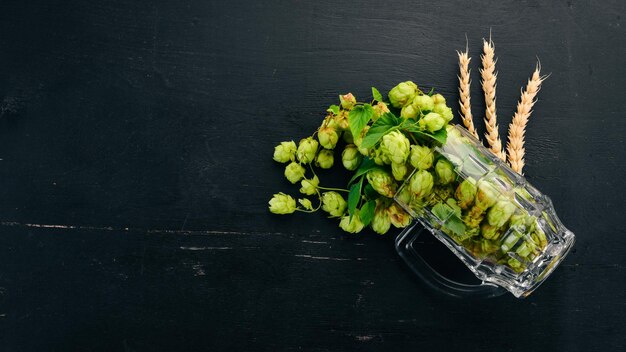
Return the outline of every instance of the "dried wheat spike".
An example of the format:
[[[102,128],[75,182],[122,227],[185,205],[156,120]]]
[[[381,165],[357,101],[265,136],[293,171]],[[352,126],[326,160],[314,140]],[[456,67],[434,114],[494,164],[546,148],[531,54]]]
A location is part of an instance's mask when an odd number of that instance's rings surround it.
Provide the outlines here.
[[[485,136],[492,152],[502,160],[506,160],[506,155],[503,150],[501,141],[499,137],[496,112],[496,82],[497,74],[495,71],[494,45],[491,39],[487,41],[483,39],[483,54],[481,57],[483,67],[480,71],[482,79],[481,83],[484,93],[486,108],[485,117],[485,121],[487,132]]]
[[[473,123],[473,118],[471,110],[470,88],[471,84],[469,66],[471,59],[468,55],[467,47],[465,52],[456,51],[459,59],[459,65],[460,73],[458,77],[459,83],[459,94],[460,98],[459,102],[461,119],[463,124],[469,132],[479,139]]]
[[[534,105],[536,101],[536,96],[540,89],[542,83],[548,76],[540,76],[540,64],[538,63],[534,72],[528,82],[525,90],[521,92],[521,97],[518,103],[516,112],[509,127],[507,148],[508,156],[508,161],[512,169],[521,175],[525,164],[524,159],[525,150],[524,146],[525,142],[525,130]]]

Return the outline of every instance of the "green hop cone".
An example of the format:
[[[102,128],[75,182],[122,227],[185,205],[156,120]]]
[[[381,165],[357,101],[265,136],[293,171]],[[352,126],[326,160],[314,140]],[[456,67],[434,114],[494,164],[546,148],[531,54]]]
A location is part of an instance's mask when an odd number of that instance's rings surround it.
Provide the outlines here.
[[[439,199],[448,200],[453,194],[453,190],[452,186],[448,185],[438,185],[433,187],[433,193],[438,197],[434,197]],[[454,207],[457,207],[456,201],[454,199]]]
[[[281,192],[280,193],[274,194],[272,198],[269,202],[269,209],[271,213],[278,214],[290,214],[296,211],[296,204],[295,199],[288,195]]]
[[[432,111],[434,107],[434,102],[432,98],[430,96],[426,95],[416,95],[412,101],[412,105],[419,111],[425,112],[426,111]]]
[[[370,224],[371,228],[377,233],[382,235],[386,233],[390,229],[391,223],[387,206],[386,206],[381,202],[377,200],[377,204],[373,219]]]
[[[326,149],[334,149],[339,138],[339,136],[335,129],[328,127],[324,127],[319,130],[318,135],[318,139],[321,146]]]
[[[324,149],[320,151],[316,157],[315,161],[315,165],[323,169],[328,169],[332,167],[334,163],[334,156],[332,150],[331,150]]]
[[[364,156],[369,156],[370,152],[370,148],[365,148],[361,146],[364,136],[366,135],[370,128],[370,126],[365,126],[362,131],[358,138],[354,138],[354,143],[357,147],[360,153]]]
[[[462,219],[465,224],[469,227],[474,228],[478,228],[484,217],[482,214],[474,215],[470,213],[466,213],[463,217]]]
[[[498,227],[493,226],[487,223],[483,223],[480,227],[481,232],[482,236],[486,239],[492,240],[496,240],[499,236]]]
[[[500,199],[491,207],[487,213],[487,220],[490,225],[499,228],[503,226],[510,218],[516,210],[516,206],[511,202],[505,199]]]
[[[379,147],[375,149],[372,153],[372,158],[375,163],[380,166],[387,165],[391,164],[391,162],[387,155],[383,152],[381,147],[379,145]]]
[[[415,145],[411,145],[410,160],[411,165],[417,169],[421,170],[425,170],[430,168],[434,161],[434,154],[432,149],[425,146]]]
[[[367,172],[366,177],[369,183],[375,191],[382,195],[386,197],[391,198],[395,195],[397,189],[397,185],[390,174],[386,171],[379,169],[372,169]]]
[[[419,120],[419,124],[420,128],[424,130],[428,130],[429,132],[433,133],[442,129],[446,122],[442,116],[434,112],[430,112],[423,117]]]
[[[400,115],[403,119],[415,119],[418,115],[420,111],[419,110],[419,109],[412,104],[408,104],[403,107],[402,107]]]
[[[357,169],[362,160],[362,156],[355,145],[351,144],[347,145],[342,153],[342,163],[344,167],[348,170],[352,171]]]
[[[383,152],[389,159],[393,163],[400,164],[404,163],[407,159],[409,155],[410,151],[410,142],[406,136],[402,133],[398,131],[393,131],[386,134],[382,137],[382,141],[380,146]]]
[[[302,207],[306,210],[313,210],[313,206],[311,201],[309,199],[303,198],[302,199],[298,199],[298,203],[302,205]]]
[[[408,186],[404,186],[396,193],[395,198],[398,202],[404,204],[404,205],[408,205],[411,201],[412,199],[412,195]]]
[[[397,228],[403,228],[407,226],[411,223],[412,219],[410,215],[401,207],[396,203],[392,203],[388,208],[388,212],[390,221],[393,226]]]
[[[530,224],[532,219],[525,213],[521,213],[519,214],[513,214],[510,218],[509,227],[514,228],[518,231],[522,233],[525,233],[529,228],[529,224]]]
[[[351,93],[347,93],[347,94],[339,96],[342,108],[346,110],[351,110],[356,104],[356,100],[355,96]]]
[[[354,214],[350,215],[344,215],[341,219],[339,224],[340,228],[346,232],[351,233],[357,233],[361,231],[364,227],[364,225],[360,218],[359,210],[355,210]]]
[[[453,165],[448,161],[444,159],[439,159],[436,164],[435,167],[438,183],[444,185],[449,184],[455,180],[456,174],[454,170]]]
[[[285,177],[293,184],[297,183],[299,181],[303,178],[304,178],[305,170],[301,165],[296,162],[292,162],[286,166],[284,173]]]
[[[446,101],[442,94],[435,94],[431,97],[432,99],[434,104],[436,105],[441,104],[445,105],[446,103]]]
[[[343,110],[337,115],[335,115],[334,120],[333,127],[339,130],[340,131],[344,131],[349,129],[348,111],[347,110]]]
[[[423,198],[431,193],[434,183],[434,179],[431,173],[425,170],[419,170],[411,177],[409,185],[410,190],[416,198]]]
[[[444,102],[443,104],[435,104],[435,105],[432,111],[442,116],[446,123],[450,122],[453,118],[453,114],[452,109],[448,107],[447,107]]]
[[[405,163],[398,164],[392,162],[391,166],[392,174],[395,180],[400,181],[404,180],[405,177],[407,173],[408,169]]]
[[[317,151],[319,144],[316,140],[311,137],[309,137],[301,140],[297,149],[297,156],[298,160],[302,163],[307,164],[314,161]]]
[[[408,103],[412,101],[418,91],[417,85],[411,81],[405,81],[392,88],[388,95],[391,105],[397,108],[400,108],[404,106]]]
[[[478,208],[482,212],[496,203],[498,195],[497,189],[487,181],[482,181],[482,180],[477,183],[477,191],[474,203],[474,208]]]
[[[294,141],[285,141],[287,142],[282,142],[277,146],[275,147],[274,151],[273,160],[278,161],[276,162],[284,163],[295,160],[295,154],[297,149],[296,145]]]
[[[333,217],[339,217],[344,214],[346,209],[347,203],[342,196],[338,193],[334,191],[323,192],[321,199],[322,205],[322,210],[329,213]]]
[[[303,179],[301,182],[301,186],[300,191],[302,194],[309,195],[313,195],[317,193],[317,188],[319,184],[319,180],[317,176],[315,176],[311,179]]]
[[[379,117],[386,113],[390,112],[390,111],[386,103],[382,102],[378,102],[377,104],[373,106],[373,111],[372,120],[373,122],[377,121]]]
[[[472,183],[470,179],[466,179],[460,183],[455,192],[455,196],[458,201],[459,207],[463,209],[467,209],[471,206],[474,201],[475,196],[477,191],[477,187]]]

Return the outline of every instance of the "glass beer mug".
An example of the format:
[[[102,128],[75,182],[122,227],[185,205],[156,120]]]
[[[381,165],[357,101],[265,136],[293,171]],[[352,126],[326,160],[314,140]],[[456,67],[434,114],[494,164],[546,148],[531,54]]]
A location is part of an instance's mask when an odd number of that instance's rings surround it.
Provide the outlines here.
[[[550,199],[541,193],[487,149],[475,138],[463,128],[450,124],[446,143],[435,149],[435,160],[445,159],[452,165],[455,173],[453,182],[445,191],[433,192],[425,196],[419,194],[419,170],[415,170],[399,189],[394,200],[416,220],[410,227],[404,229],[396,239],[396,248],[399,254],[419,277],[431,286],[449,295],[460,297],[494,297],[508,291],[518,298],[528,296],[550,275],[571,249],[575,240],[574,234],[563,226],[556,214]],[[483,283],[476,285],[459,283],[440,274],[421,257],[415,247],[416,239],[427,230],[452,251]]]

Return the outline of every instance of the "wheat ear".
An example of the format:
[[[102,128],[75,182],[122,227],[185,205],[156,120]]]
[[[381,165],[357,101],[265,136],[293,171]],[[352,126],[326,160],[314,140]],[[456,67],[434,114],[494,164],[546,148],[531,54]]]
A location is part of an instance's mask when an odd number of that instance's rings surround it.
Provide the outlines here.
[[[507,148],[508,156],[508,161],[512,169],[521,175],[525,164],[524,160],[525,150],[524,146],[525,142],[525,130],[534,105],[536,101],[536,96],[540,89],[542,83],[548,76],[540,76],[541,65],[538,63],[534,72],[528,82],[525,90],[521,92],[521,98],[517,105],[517,109],[509,127]]]
[[[486,107],[485,116],[485,123],[487,132],[485,136],[492,152],[502,160],[506,160],[506,156],[503,150],[501,141],[499,137],[496,112],[496,84],[497,72],[495,72],[495,66],[496,62],[494,58],[495,49],[492,40],[487,41],[483,39],[483,54],[481,57],[483,67],[480,71],[482,79],[481,83],[483,88]]]
[[[459,102],[461,119],[463,124],[469,132],[479,139],[473,123],[473,118],[471,110],[470,93],[470,89],[471,83],[469,65],[471,59],[468,55],[467,47],[465,52],[456,51],[459,59],[459,65],[460,73],[458,77],[459,83],[459,94],[460,98]]]

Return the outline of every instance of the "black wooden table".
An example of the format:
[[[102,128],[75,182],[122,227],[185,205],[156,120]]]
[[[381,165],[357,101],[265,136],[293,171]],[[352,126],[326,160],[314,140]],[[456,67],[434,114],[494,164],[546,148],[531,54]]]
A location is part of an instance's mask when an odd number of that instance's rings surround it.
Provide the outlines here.
[[[258,351],[395,351],[399,350],[528,351],[624,351],[626,326],[624,199],[626,46],[625,1],[496,1],[474,4],[464,1],[395,2],[281,1],[4,1],[0,5],[0,346],[1,351]],[[335,221],[318,214],[276,217],[267,211],[267,201],[275,191],[298,192],[282,176],[282,166],[271,160],[274,145],[283,140],[306,136],[319,125],[325,108],[344,92],[368,96],[371,84],[387,92],[397,82],[411,79],[426,87],[436,86],[452,103],[458,99],[456,50],[465,48],[467,35],[472,58],[474,114],[479,118],[483,109],[477,77],[481,40],[491,32],[497,47],[499,129],[504,135],[522,88],[539,58],[544,72],[551,73],[542,90],[528,129],[526,175],[533,184],[552,197],[561,220],[578,236],[575,250],[538,291],[524,301],[509,296],[473,302],[442,297],[422,285],[395,255],[392,236],[381,237],[370,232],[350,236],[340,232]],[[424,241],[425,249],[440,250],[439,243]]]

